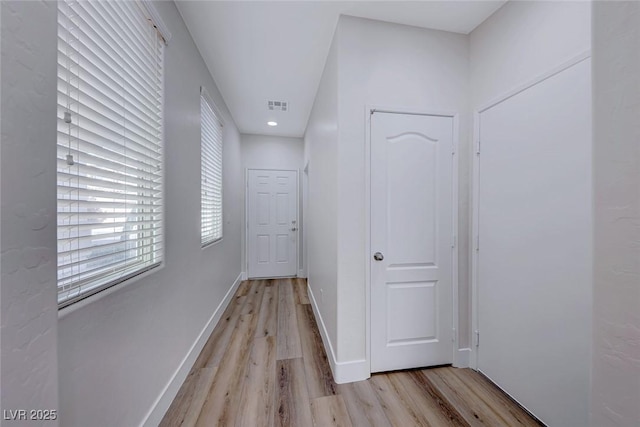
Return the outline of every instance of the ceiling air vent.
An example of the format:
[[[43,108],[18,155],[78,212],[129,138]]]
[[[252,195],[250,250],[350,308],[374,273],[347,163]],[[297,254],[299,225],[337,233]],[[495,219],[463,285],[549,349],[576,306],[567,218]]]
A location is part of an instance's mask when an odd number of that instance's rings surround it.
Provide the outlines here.
[[[285,111],[285,113],[288,109],[288,102],[284,101],[275,101],[269,100],[268,103],[268,109],[272,111]]]

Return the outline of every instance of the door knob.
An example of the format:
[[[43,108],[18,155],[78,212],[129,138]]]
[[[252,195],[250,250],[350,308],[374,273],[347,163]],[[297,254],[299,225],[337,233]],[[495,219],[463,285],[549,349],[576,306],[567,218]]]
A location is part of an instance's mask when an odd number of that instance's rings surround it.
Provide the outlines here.
[[[382,261],[384,258],[383,254],[380,252],[376,252],[373,257],[377,261]]]
[[[293,231],[297,231],[297,227],[294,227],[289,230]]]

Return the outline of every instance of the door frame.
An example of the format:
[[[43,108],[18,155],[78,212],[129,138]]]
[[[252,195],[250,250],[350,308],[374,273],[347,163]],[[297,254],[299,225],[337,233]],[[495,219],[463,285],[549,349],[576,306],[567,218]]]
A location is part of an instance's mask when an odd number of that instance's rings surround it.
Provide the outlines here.
[[[272,171],[295,172],[296,176],[296,190],[295,194],[296,218],[296,224],[298,229],[296,233],[296,247],[295,254],[296,258],[295,262],[296,268],[296,274],[293,276],[283,276],[286,277],[299,277],[299,254],[300,238],[299,234],[300,228],[300,201],[299,197],[300,191],[299,184],[300,186],[300,173],[299,169],[287,169],[265,168],[245,168],[244,205],[244,256],[245,260],[244,271],[246,272],[244,275],[243,280],[249,280],[249,259],[248,255],[249,243],[249,237],[248,233],[249,225],[248,207],[249,203],[249,195],[248,191],[249,187],[249,171]],[[254,279],[261,279],[259,278],[251,278]]]
[[[367,104],[364,111],[365,119],[365,255],[365,313],[366,317],[365,346],[366,361],[367,371],[371,374],[371,247],[371,118],[374,112],[444,117],[453,118],[453,129],[452,142],[453,146],[452,165],[452,269],[451,275],[452,285],[452,305],[453,351],[451,360],[454,366],[466,366],[465,362],[458,359],[459,328],[458,277],[458,219],[459,131],[459,113],[452,111],[433,109],[421,109],[375,104]]]

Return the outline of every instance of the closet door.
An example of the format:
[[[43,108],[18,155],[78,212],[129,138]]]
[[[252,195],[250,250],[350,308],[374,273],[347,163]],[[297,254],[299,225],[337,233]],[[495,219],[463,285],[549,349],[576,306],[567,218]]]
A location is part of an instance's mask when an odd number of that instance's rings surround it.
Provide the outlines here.
[[[447,364],[452,362],[453,347],[452,336],[452,242],[453,194],[452,181],[453,117],[375,112],[371,120],[371,367],[374,372]]]
[[[590,60],[586,59],[483,111],[480,115],[479,193],[478,210],[479,219],[478,286],[478,368],[548,426],[588,426],[588,401],[591,333],[592,251],[591,106]]]

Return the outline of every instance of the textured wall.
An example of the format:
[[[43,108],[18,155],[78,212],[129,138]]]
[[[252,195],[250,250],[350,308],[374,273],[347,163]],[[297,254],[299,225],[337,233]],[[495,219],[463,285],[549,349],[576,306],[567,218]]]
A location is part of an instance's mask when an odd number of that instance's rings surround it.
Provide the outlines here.
[[[126,285],[83,306],[64,311],[59,324],[60,395],[61,421],[65,426],[134,426],[140,423],[167,385],[228,290],[240,273],[240,235],[243,179],[240,162],[240,136],[219,92],[173,2],[159,1],[154,4],[173,36],[165,51],[165,194],[165,259],[163,267],[146,276],[127,281]],[[223,132],[224,146],[223,152],[224,236],[222,241],[201,249],[200,235],[200,88],[203,84],[219,109],[225,123]]]
[[[595,206],[594,263],[594,291],[591,426],[632,427],[640,426],[640,2],[593,2],[594,165],[594,202]]]
[[[58,409],[57,337],[56,242],[56,172],[55,168],[56,146],[56,4],[52,2],[3,2],[1,14],[2,39],[1,52],[1,254],[1,285],[0,289],[1,311],[1,405],[3,410],[30,409]],[[41,425],[32,421],[6,422],[2,425]],[[58,425],[55,421],[42,424]]]

